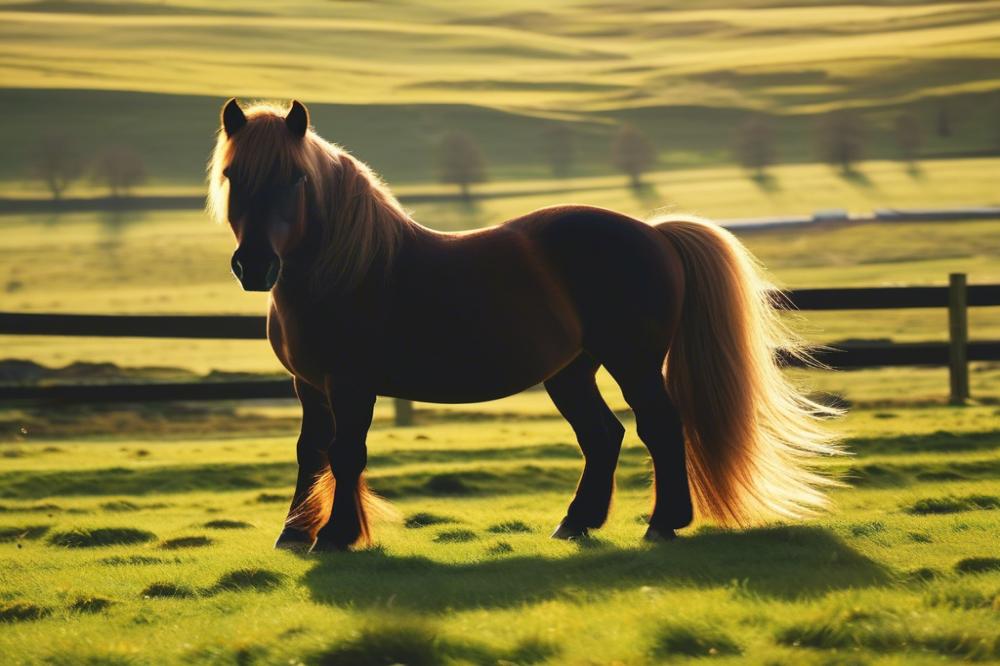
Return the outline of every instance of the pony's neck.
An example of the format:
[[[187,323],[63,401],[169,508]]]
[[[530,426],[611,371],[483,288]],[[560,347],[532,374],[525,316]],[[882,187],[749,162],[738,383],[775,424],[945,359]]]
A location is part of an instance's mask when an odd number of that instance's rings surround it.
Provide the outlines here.
[[[417,227],[385,185],[368,167],[345,152],[339,151],[332,154],[331,173],[319,184],[329,188],[317,190],[315,218],[320,224],[320,232],[311,280],[312,292],[327,293],[331,290],[345,292],[356,288],[364,281],[390,279],[394,261],[406,239]]]

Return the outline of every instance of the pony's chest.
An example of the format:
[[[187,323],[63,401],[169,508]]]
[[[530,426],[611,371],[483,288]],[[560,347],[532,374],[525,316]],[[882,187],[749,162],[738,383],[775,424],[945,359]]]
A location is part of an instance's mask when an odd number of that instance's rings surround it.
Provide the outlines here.
[[[324,378],[328,372],[315,350],[315,346],[310,344],[300,322],[280,312],[273,304],[267,320],[267,335],[276,357],[289,372],[318,387],[323,387]]]

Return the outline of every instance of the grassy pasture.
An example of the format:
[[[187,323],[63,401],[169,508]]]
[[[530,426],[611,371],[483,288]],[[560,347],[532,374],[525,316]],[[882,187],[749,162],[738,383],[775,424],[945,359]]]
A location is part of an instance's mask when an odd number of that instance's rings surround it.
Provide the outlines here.
[[[476,422],[437,417],[410,431],[377,425],[370,442],[372,484],[392,501],[400,517],[379,523],[378,548],[353,554],[305,557],[270,550],[294,476],[291,426],[265,437],[237,429],[224,436],[174,432],[134,429],[127,435],[30,437],[0,445],[0,566],[5,574],[0,606],[0,649],[7,663],[325,663],[330,664],[655,663],[712,657],[712,663],[826,663],[849,655],[853,663],[938,663],[942,660],[1000,660],[997,609],[1000,579],[994,536],[1000,527],[1000,452],[995,407],[860,410],[838,425],[857,455],[825,464],[854,486],[836,491],[831,514],[796,525],[774,525],[731,533],[700,525],[669,546],[642,545],[640,517],[648,508],[648,466],[631,424],[618,476],[619,492],[609,525],[590,540],[572,545],[547,539],[571,494],[581,464],[569,427],[533,396],[538,418],[496,416]]]

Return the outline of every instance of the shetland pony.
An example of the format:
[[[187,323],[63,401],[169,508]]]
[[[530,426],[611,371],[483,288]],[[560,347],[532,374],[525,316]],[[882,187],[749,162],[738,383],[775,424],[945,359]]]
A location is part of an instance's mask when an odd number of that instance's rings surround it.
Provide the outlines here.
[[[770,286],[746,249],[727,231],[699,219],[678,217],[652,225],[609,210],[573,204],[542,209],[492,228],[464,233],[439,233],[414,222],[370,168],[311,130],[308,111],[297,101],[287,109],[261,104],[244,110],[232,99],[222,109],[221,126],[209,168],[208,211],[231,226],[238,244],[230,266],[245,290],[271,291],[267,331],[274,353],[292,375],[304,416],[297,445],[298,478],[288,517],[275,546],[331,551],[370,541],[369,514],[378,501],[365,485],[366,439],[377,395],[427,402],[470,402],[497,399],[543,383],[555,405],[574,430],[586,462],[573,499],[552,537],[577,538],[605,523],[614,487],[614,474],[625,430],[598,391],[594,374],[603,365],[621,388],[653,464],[655,500],[645,537],[670,540],[697,515],[723,524],[743,526],[768,517],[797,518],[823,508],[828,480],[809,466],[814,457],[839,451],[819,421],[831,411],[803,397],[780,372],[776,350],[805,354],[779,319]]]

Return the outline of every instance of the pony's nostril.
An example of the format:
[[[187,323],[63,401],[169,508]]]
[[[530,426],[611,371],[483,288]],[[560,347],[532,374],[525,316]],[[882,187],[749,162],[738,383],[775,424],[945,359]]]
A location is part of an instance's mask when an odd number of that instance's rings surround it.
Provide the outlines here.
[[[244,272],[243,267],[241,263],[238,259],[234,257],[231,263],[232,272],[238,280],[242,281]]]

